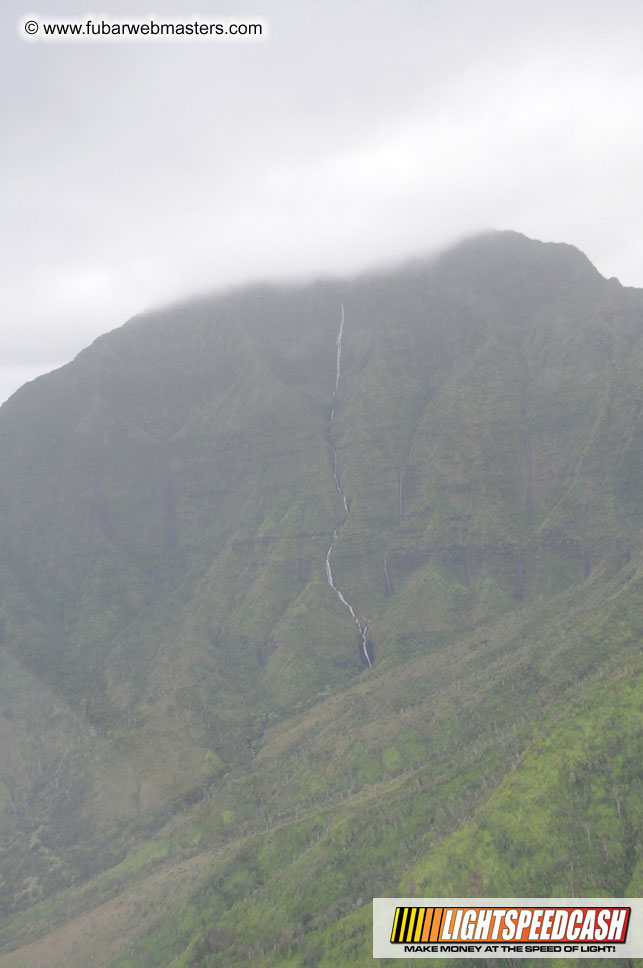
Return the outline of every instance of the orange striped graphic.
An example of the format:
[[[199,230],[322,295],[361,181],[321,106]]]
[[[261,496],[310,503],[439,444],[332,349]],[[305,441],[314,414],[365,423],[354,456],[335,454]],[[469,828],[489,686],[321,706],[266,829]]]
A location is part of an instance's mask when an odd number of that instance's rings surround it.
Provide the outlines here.
[[[439,940],[444,914],[444,908],[418,907],[397,907],[395,913],[391,935],[391,943],[418,943],[435,942]]]

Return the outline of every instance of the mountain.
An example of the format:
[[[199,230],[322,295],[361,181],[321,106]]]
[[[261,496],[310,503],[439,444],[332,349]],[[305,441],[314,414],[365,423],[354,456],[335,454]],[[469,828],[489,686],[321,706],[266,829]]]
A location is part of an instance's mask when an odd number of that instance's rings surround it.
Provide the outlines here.
[[[318,966],[372,965],[370,915],[372,896],[628,896],[643,890],[642,830],[643,354],[643,293],[604,279],[578,249],[499,231],[467,240],[438,257],[354,278],[287,286],[256,285],[146,313],[99,339],[68,365],[23,387],[0,410],[0,912],[0,968],[43,965]]]

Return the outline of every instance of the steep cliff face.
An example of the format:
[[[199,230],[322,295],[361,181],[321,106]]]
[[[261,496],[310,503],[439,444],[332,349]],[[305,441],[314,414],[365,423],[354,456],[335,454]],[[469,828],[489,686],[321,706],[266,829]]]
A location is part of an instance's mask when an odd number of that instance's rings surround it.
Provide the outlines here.
[[[5,900],[12,911],[103,869],[195,802],[223,796],[218,822],[200,818],[205,830],[232,824],[240,809],[221,793],[233,770],[255,778],[272,817],[288,814],[299,795],[283,779],[293,775],[286,722],[301,738],[316,723],[332,733],[340,721],[333,697],[351,696],[345,729],[362,731],[357,755],[339,752],[334,775],[321,753],[308,781],[337,804],[348,771],[362,786],[412,770],[473,728],[479,701],[484,729],[510,730],[497,711],[505,665],[520,670],[531,698],[512,699],[515,716],[537,715],[530,701],[566,702],[560,675],[572,688],[633,639],[629,627],[609,645],[564,650],[592,602],[600,610],[618,594],[631,601],[641,548],[643,473],[643,293],[603,279],[576,248],[534,242],[514,233],[494,233],[464,242],[439,258],[388,272],[297,287],[255,287],[141,316],[98,340],[68,366],[21,389],[0,411],[0,642],[4,667],[0,741],[13,752],[0,814],[7,836]],[[417,703],[403,698],[424,675],[450,694],[477,663],[498,669],[498,682],[477,672],[456,708],[468,710],[450,738],[407,712]],[[471,811],[504,772],[497,764],[471,796]],[[239,829],[256,829],[254,812]],[[544,666],[535,661],[540,637]]]

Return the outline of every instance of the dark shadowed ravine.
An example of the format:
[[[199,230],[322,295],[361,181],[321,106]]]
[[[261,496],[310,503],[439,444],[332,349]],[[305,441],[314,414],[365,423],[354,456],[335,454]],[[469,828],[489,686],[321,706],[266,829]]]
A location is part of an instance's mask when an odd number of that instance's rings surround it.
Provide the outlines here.
[[[328,441],[333,454],[335,486],[343,502],[345,515],[342,525],[348,521],[349,513],[349,508],[346,496],[343,490],[339,479],[337,451],[332,442],[332,428],[335,418],[335,406],[339,387],[341,372],[341,356],[345,315],[343,303],[340,302],[341,315],[339,331],[336,340],[336,369],[335,388],[333,392]],[[332,541],[326,554],[325,565],[328,584],[335,592],[342,603],[349,611],[357,627],[361,641],[360,648],[363,659],[369,668],[373,667],[367,644],[367,620],[360,621],[354,608],[334,582],[330,559],[333,548],[338,536],[338,529],[334,528],[332,536]]]

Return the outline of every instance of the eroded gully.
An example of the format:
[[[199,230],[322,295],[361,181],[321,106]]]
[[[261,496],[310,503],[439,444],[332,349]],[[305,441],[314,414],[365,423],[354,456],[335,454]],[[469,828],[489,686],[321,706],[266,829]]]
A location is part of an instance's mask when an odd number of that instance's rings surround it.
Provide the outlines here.
[[[367,645],[367,623],[365,619],[360,620],[354,608],[335,583],[330,558],[340,529],[349,519],[349,507],[347,499],[340,482],[337,453],[332,440],[332,431],[335,420],[336,399],[339,390],[341,371],[341,356],[345,315],[343,303],[340,302],[341,317],[339,330],[336,339],[336,371],[335,386],[332,397],[332,405],[330,421],[330,428],[327,435],[327,439],[333,455],[334,475],[336,489],[342,500],[344,509],[344,519],[338,527],[333,530],[332,541],[326,555],[325,563],[327,582],[330,587],[336,594],[343,605],[348,609],[357,628],[361,641],[360,648],[362,657],[370,669],[372,664]]]

